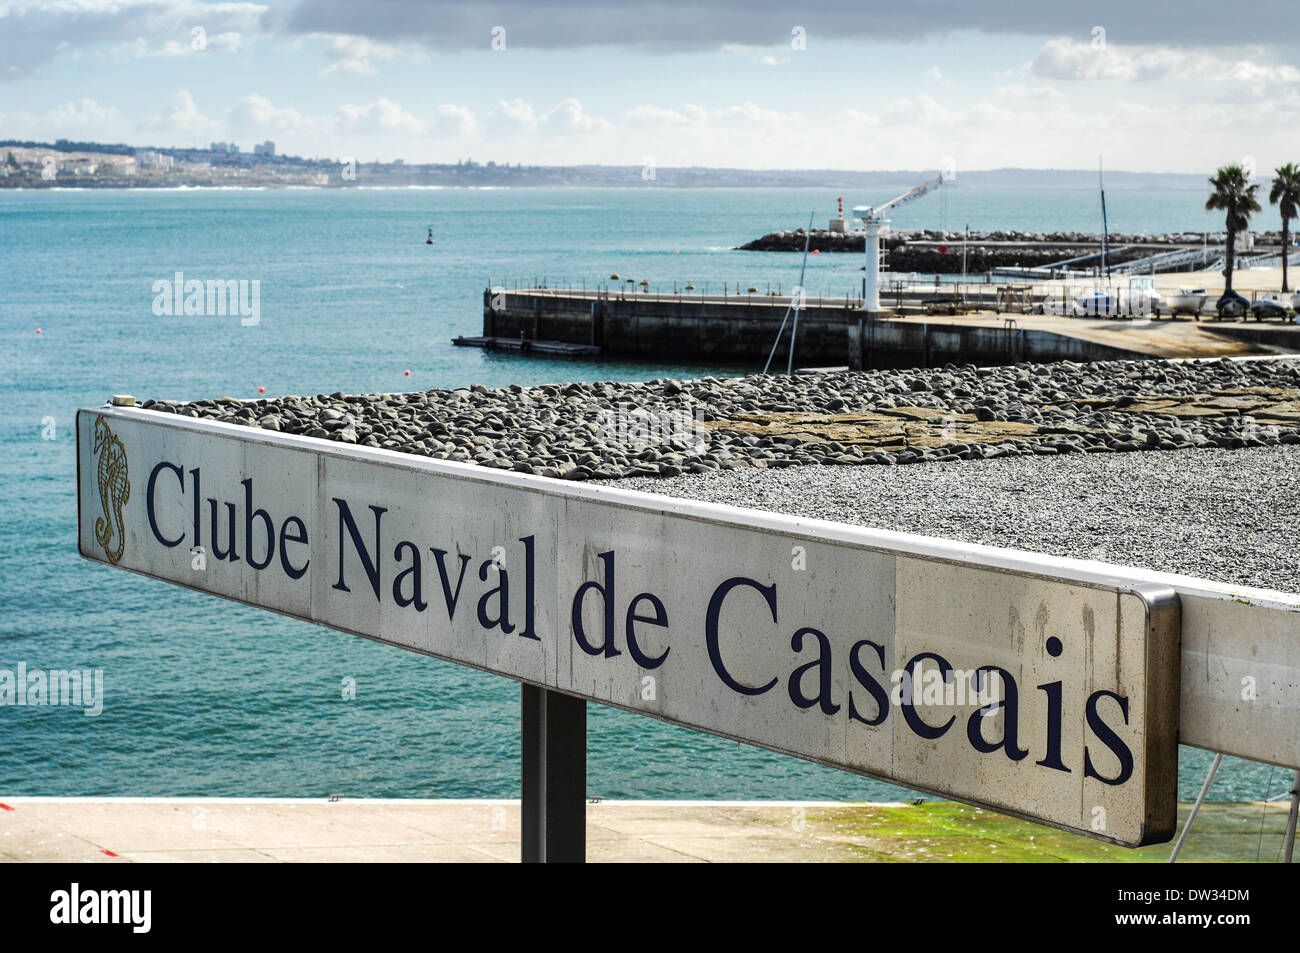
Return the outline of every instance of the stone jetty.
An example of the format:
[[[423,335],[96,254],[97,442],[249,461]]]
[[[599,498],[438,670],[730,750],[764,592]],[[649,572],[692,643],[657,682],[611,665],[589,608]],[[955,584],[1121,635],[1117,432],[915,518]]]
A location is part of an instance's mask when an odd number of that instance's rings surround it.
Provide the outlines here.
[[[1099,252],[1103,236],[1099,233],[1065,232],[1032,232],[1015,230],[971,231],[967,239],[961,230],[896,230],[883,242],[888,255],[887,267],[893,272],[962,273],[962,245],[966,243],[966,272],[976,274],[1000,268],[1039,267]],[[1109,235],[1110,261],[1116,263],[1181,248],[1201,248],[1208,237],[1201,232],[1148,234],[1113,234]],[[864,253],[863,235],[813,229],[808,248],[823,253]],[[803,252],[806,229],[773,232],[739,246],[737,250]],[[1280,246],[1279,233],[1262,232],[1255,235],[1259,247]],[[1209,234],[1208,244],[1223,246],[1223,234]],[[1085,261],[1076,267],[1087,267]]]

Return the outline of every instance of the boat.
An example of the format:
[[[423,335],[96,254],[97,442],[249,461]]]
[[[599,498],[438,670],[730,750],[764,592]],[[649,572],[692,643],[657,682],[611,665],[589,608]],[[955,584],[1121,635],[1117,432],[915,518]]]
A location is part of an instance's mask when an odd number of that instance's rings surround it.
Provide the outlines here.
[[[1257,298],[1250,306],[1250,313],[1257,320],[1278,319],[1285,320],[1287,316],[1287,303],[1279,293],[1265,293]]]
[[[1215,308],[1218,318],[1234,318],[1241,317],[1248,313],[1250,308],[1250,301],[1236,291],[1227,291],[1216,301]]]
[[[1098,289],[1074,299],[1076,313],[1081,312],[1086,315],[1099,315],[1110,314],[1116,310],[1117,302],[1116,298],[1107,290]]]
[[[1150,313],[1159,318],[1164,300],[1155,287],[1154,278],[1150,276],[1133,276],[1129,278],[1128,297],[1128,312],[1143,315]]]
[[[1175,294],[1169,296],[1166,302],[1171,317],[1182,313],[1196,316],[1200,314],[1209,296],[1207,290],[1203,288],[1192,288],[1180,287]]]

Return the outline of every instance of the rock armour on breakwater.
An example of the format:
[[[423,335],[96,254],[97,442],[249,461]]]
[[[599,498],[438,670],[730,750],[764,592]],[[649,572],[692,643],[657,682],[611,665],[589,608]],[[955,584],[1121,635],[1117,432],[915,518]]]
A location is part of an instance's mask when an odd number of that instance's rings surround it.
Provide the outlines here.
[[[1102,240],[1101,234],[1070,232],[972,231],[966,244],[966,271],[974,274],[998,268],[1047,266],[1060,261],[1099,252]],[[889,255],[885,265],[892,272],[961,273],[963,232],[915,229],[895,231],[882,242]],[[1178,247],[1201,246],[1205,236],[1200,233],[1168,233],[1147,235],[1117,234],[1109,235],[1110,259],[1113,264],[1147,256]],[[805,229],[773,232],[739,246],[738,250],[803,252],[805,241]],[[813,229],[809,248],[821,252],[863,253],[863,235]],[[1279,233],[1258,233],[1255,240],[1260,248],[1281,244]],[[1223,235],[1211,235],[1211,248],[1222,245]],[[939,249],[941,244],[947,244],[946,252]],[[1074,267],[1086,267],[1087,261]]]
[[[1238,361],[1073,363],[853,372],[813,375],[582,383],[491,389],[481,386],[400,394],[334,395],[250,400],[145,401],[144,408],[515,471],[576,480],[655,476],[755,467],[890,465],[1031,455],[1257,447],[1300,443],[1300,359]]]
[[[1099,247],[1103,237],[1101,233],[1065,231],[1061,232],[1035,232],[1019,230],[971,230],[967,236],[970,243],[1060,244]],[[1203,232],[1169,232],[1148,234],[1130,233],[1111,233],[1108,240],[1112,246],[1135,244],[1152,245],[1199,245],[1207,238]],[[740,250],[802,250],[805,228],[773,232],[740,246]],[[910,241],[926,241],[960,243],[966,234],[962,230],[896,229],[891,232],[891,240],[895,243]],[[862,250],[862,235],[834,233],[827,230],[813,229],[813,241],[845,242],[854,241],[858,252]],[[1280,232],[1256,232],[1255,239],[1258,244],[1270,245],[1280,243]],[[1222,244],[1224,237],[1222,233],[1209,233],[1210,244]]]

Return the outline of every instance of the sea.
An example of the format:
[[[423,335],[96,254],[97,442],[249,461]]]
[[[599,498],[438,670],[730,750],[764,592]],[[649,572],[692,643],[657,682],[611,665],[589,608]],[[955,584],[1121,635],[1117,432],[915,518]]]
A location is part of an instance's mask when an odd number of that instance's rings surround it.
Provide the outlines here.
[[[537,281],[556,287],[648,281],[653,288],[724,283],[785,289],[798,282],[801,254],[735,252],[735,245],[776,229],[826,224],[842,191],[804,189],[362,189],[0,190],[0,671],[83,669],[103,672],[103,712],[92,716],[72,707],[0,706],[0,794],[36,795],[516,798],[519,790],[519,688],[506,680],[91,563],[76,553],[74,412],[125,392],[141,399],[396,391],[470,385],[742,374],[759,368],[583,361],[500,355],[451,345],[453,336],[481,333],[483,289]],[[899,800],[916,796],[900,788],[592,704],[589,708],[589,795],[608,798]],[[1100,231],[1099,197],[1093,191],[953,189],[898,210],[895,227]],[[1108,193],[1109,228],[1116,232],[1215,231],[1200,191],[1136,190]],[[156,314],[154,285],[176,277],[259,282],[259,320]],[[1228,758],[1209,795],[1214,800],[1260,799],[1284,792],[1288,780],[1280,769]],[[810,254],[804,284],[810,294],[849,294],[862,280],[859,255]],[[1186,747],[1180,757],[1180,797],[1195,798],[1211,756]],[[846,206],[883,203],[891,194],[844,195]]]

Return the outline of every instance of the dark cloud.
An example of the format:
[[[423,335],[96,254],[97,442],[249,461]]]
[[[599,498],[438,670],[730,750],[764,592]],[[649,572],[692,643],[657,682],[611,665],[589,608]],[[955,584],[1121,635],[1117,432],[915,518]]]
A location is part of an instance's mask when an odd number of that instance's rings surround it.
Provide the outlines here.
[[[493,26],[505,26],[508,48],[560,49],[602,45],[636,47],[664,51],[715,49],[725,44],[789,45],[793,26],[804,26],[811,41],[830,39],[919,41],[958,31],[1090,39],[1094,26],[1104,26],[1109,43],[1128,44],[1217,45],[1276,42],[1284,24],[1300,21],[1295,0],[1261,0],[1250,6],[1250,26],[1230,21],[1221,2],[1202,0],[1156,3],[1145,0],[1093,0],[1065,5],[1051,0],[819,0],[802,3],[774,0],[731,0],[725,2],[602,0],[595,2],[428,2],[424,0],[301,0],[291,7],[275,9],[267,15],[267,28],[290,33],[345,33],[390,41],[414,41],[438,49],[489,49]]]

